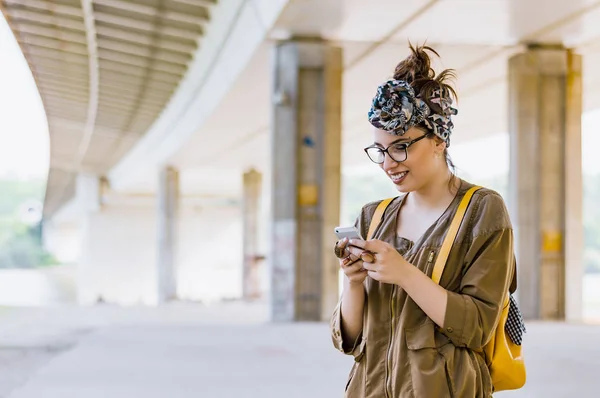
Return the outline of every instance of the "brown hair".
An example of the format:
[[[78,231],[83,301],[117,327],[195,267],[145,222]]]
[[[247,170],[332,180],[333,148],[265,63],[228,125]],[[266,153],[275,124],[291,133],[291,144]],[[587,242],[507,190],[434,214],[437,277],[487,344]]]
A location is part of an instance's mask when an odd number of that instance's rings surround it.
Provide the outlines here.
[[[431,59],[428,53],[429,52],[440,58],[440,55],[432,48],[426,45],[414,47],[409,41],[409,46],[411,53],[408,57],[398,63],[394,72],[393,78],[397,80],[403,80],[409,83],[415,91],[415,95],[425,101],[433,113],[442,113],[441,106],[430,101],[434,91],[438,89],[445,96],[454,98],[454,100],[459,100],[455,90],[449,83],[456,78],[456,72],[452,69],[446,69],[440,72],[437,76],[431,65]],[[446,162],[452,172],[451,185],[454,181],[456,168],[451,159],[447,149],[444,149],[444,155]],[[427,132],[430,138],[440,140],[423,122],[417,126]]]

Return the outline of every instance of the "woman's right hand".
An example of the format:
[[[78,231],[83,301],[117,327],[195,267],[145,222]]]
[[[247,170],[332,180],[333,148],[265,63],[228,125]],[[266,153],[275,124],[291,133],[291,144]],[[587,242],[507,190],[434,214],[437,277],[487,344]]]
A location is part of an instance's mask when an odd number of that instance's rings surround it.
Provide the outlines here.
[[[340,266],[351,285],[362,284],[368,275],[368,271],[363,268],[363,261],[358,257],[350,253],[347,249],[348,243],[348,239],[344,239],[336,242],[336,252],[340,258]]]

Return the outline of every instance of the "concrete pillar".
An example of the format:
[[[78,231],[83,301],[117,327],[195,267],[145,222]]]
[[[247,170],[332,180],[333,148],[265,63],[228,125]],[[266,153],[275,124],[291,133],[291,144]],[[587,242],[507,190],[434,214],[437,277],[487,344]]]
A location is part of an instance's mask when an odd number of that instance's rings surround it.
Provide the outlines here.
[[[176,277],[176,244],[177,240],[176,233],[178,226],[179,190],[179,176],[178,171],[170,167],[165,167],[159,171],[159,181],[157,193],[158,214],[157,233],[157,301],[159,304],[176,298],[177,294]]]
[[[247,300],[259,299],[262,295],[262,289],[260,283],[260,266],[263,260],[259,250],[260,233],[259,226],[259,218],[262,187],[262,174],[253,169],[243,174],[243,194],[242,207],[243,229],[243,249],[244,257],[242,281],[243,279],[242,292],[243,298]]]
[[[100,211],[102,199],[101,201],[104,180],[95,175],[82,173],[77,176],[75,186],[76,201],[77,201],[79,208],[83,213]]]
[[[305,41],[295,40],[279,43],[274,47],[273,79],[273,117],[271,141],[272,146],[271,251],[269,258],[271,274],[271,313],[273,321],[315,321],[328,319],[338,297],[338,264],[331,251],[335,242],[334,227],[339,223],[340,201],[340,158],[342,63],[342,49],[314,39]]]
[[[559,46],[532,46],[526,52],[512,57],[509,62],[509,95],[511,152],[510,161],[510,205],[516,233],[518,272],[518,297],[524,316],[530,319],[581,319],[582,314],[583,238],[582,215],[581,124],[582,102],[581,56]]]
[[[94,255],[94,249],[98,246],[98,242],[94,239],[94,230],[96,214],[101,210],[101,198],[102,186],[100,178],[94,175],[80,173],[77,177],[75,183],[75,193],[76,209],[80,212],[81,216],[79,228],[80,232],[80,241],[81,247],[79,253],[77,279],[77,292],[78,302],[82,304],[90,304],[103,299],[101,298],[101,294],[96,294],[96,288],[87,282],[92,279],[90,276],[95,270]]]
[[[51,219],[44,222],[42,233],[42,242],[44,249],[54,257],[59,263],[66,264],[76,264],[81,254],[81,231],[79,223],[70,221],[65,222],[57,221],[56,216]]]

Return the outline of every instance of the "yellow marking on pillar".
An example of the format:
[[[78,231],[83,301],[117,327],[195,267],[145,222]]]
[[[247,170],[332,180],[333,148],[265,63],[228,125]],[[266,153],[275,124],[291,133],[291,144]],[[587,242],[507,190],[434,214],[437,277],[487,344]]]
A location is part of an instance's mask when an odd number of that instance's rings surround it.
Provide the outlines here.
[[[558,231],[543,231],[542,236],[542,250],[545,252],[560,252],[562,249],[563,243],[562,245],[563,238],[562,233]]]
[[[318,185],[301,185],[298,189],[298,204],[302,206],[313,206],[318,204],[319,192]]]

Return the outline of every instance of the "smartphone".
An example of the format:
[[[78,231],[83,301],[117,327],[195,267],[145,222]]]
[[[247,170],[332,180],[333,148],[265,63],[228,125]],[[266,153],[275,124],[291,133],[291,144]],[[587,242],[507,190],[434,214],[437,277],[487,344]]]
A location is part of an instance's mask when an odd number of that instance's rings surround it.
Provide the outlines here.
[[[363,240],[358,230],[353,226],[349,227],[336,227],[334,231],[339,240],[346,238],[350,239],[348,240],[354,239]]]
[[[359,231],[354,227],[350,227],[336,227],[335,229],[335,233],[339,240],[346,238],[350,240],[352,239],[363,240],[363,239],[360,235]],[[358,261],[360,259],[358,259],[346,266],[351,265]],[[368,252],[364,252],[370,254],[371,256],[373,255]]]

